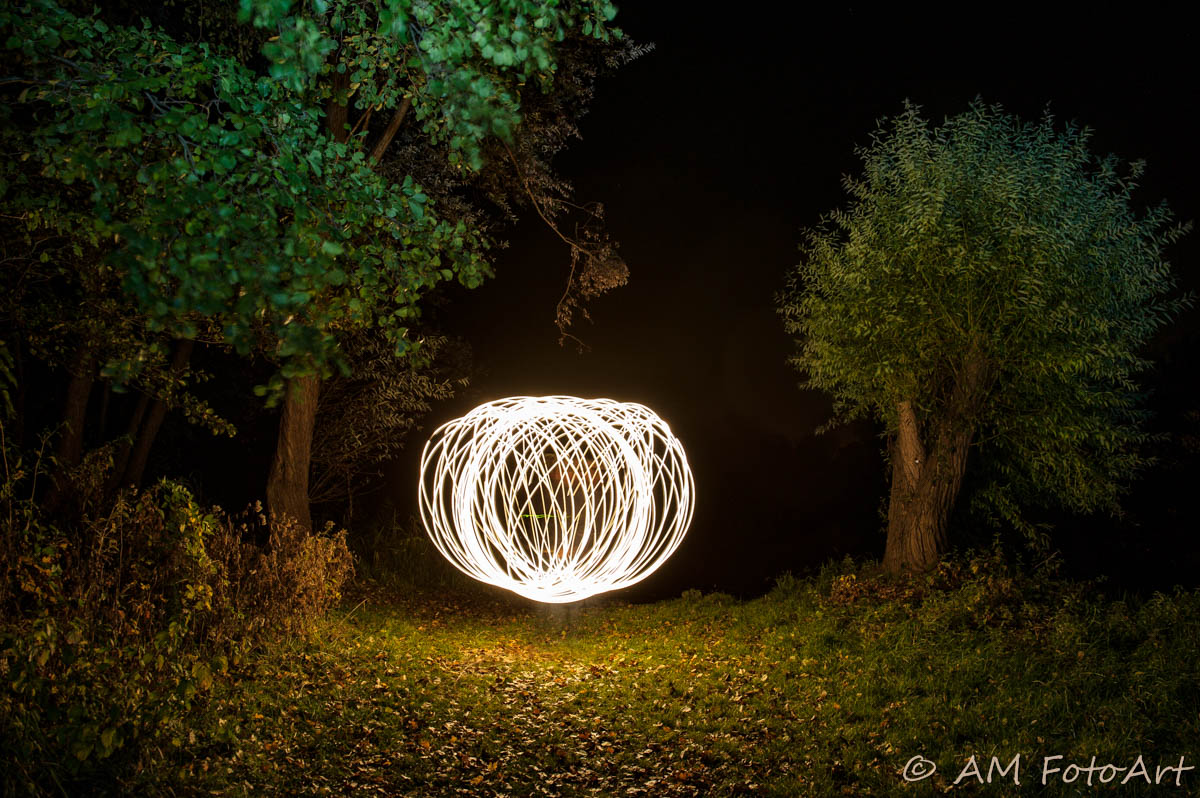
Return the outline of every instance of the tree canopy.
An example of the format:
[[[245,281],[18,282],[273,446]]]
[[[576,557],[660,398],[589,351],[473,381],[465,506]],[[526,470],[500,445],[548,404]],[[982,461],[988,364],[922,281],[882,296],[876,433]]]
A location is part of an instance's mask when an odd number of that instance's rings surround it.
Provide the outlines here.
[[[378,378],[433,366],[421,349],[431,330],[419,317],[431,294],[452,281],[473,288],[490,275],[499,226],[533,209],[569,247],[570,269],[554,318],[562,337],[581,301],[624,283],[628,270],[599,224],[602,208],[572,204],[570,186],[555,176],[549,162],[576,130],[598,73],[640,53],[611,23],[616,9],[608,0],[549,1],[257,0],[168,11],[145,0],[121,0],[102,10],[75,0],[33,0],[0,12],[7,103],[0,110],[0,141],[12,157],[0,162],[0,204],[11,223],[0,234],[5,268],[0,317],[15,334],[12,347],[69,373],[56,459],[63,470],[81,462],[93,381],[104,384],[98,439],[104,440],[110,393],[133,387],[139,395],[115,454],[110,491],[140,482],[148,452],[168,408],[183,407],[190,419],[231,435],[234,428],[187,389],[208,375],[189,364],[197,344],[221,347],[272,364],[254,391],[283,408],[266,494],[271,513],[309,526],[308,491],[313,434],[322,380],[370,365],[380,352],[354,352],[355,342],[370,340],[411,364],[372,372]],[[362,472],[345,457],[367,455],[358,449],[339,455],[339,474]]]
[[[46,0],[0,13],[12,78],[21,93],[3,111],[5,150],[22,154],[0,166],[0,194],[29,246],[41,240],[41,272],[63,271],[82,294],[129,299],[130,310],[109,312],[107,319],[136,317],[150,335],[218,340],[244,353],[260,348],[279,360],[272,396],[292,377],[347,369],[337,341],[340,327],[380,328],[401,352],[412,343],[406,335],[422,295],[445,280],[474,286],[491,273],[485,254],[492,241],[471,218],[450,208],[446,214],[412,176],[374,168],[380,152],[364,148],[370,110],[388,109],[401,117],[411,108],[427,140],[444,146],[451,167],[467,174],[482,169],[488,139],[510,141],[521,120],[520,93],[526,82],[548,92],[555,78],[554,48],[573,28],[607,41],[614,8],[606,2],[563,5],[528,2],[479,3],[242,2],[242,18],[277,31],[262,48],[270,74],[263,75],[204,43],[180,43],[154,27],[113,27],[96,16],[77,16]],[[130,381],[149,356],[142,345],[108,353],[110,377]],[[356,129],[331,118],[350,101],[361,111]]]
[[[1175,283],[1163,249],[1183,233],[1164,203],[1139,213],[1132,198],[1143,164],[1124,166],[1113,156],[1098,159],[1089,152],[1090,130],[1070,124],[1059,128],[1049,114],[1032,124],[976,100],[969,110],[932,128],[913,104],[876,130],[868,146],[860,148],[862,175],[844,179],[851,204],[826,216],[807,236],[778,305],[787,329],[798,341],[792,364],[806,376],[806,385],[833,395],[837,421],[867,416],[884,425],[894,465],[900,456],[914,461],[913,491],[924,467],[928,486],[954,479],[945,458],[972,450],[988,475],[975,498],[991,519],[1023,524],[1019,507],[1033,501],[1053,502],[1079,512],[1114,508],[1130,476],[1148,463],[1142,445],[1148,439],[1137,376],[1147,365],[1141,348],[1186,301],[1173,294]]]

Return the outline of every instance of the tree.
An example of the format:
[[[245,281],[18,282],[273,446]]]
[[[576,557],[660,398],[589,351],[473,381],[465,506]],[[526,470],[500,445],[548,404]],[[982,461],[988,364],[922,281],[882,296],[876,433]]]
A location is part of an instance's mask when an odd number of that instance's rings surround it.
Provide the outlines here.
[[[185,368],[193,341],[149,329],[144,315],[120,291],[120,277],[108,262],[114,242],[101,236],[93,219],[86,185],[74,180],[59,184],[42,176],[44,164],[32,155],[25,136],[39,122],[37,103],[30,101],[38,83],[28,78],[12,78],[20,92],[4,110],[0,139],[19,154],[0,167],[0,193],[7,222],[0,230],[0,322],[13,338],[18,375],[29,355],[68,372],[55,460],[60,468],[45,499],[50,506],[58,503],[62,472],[80,463],[84,450],[87,409],[96,381],[103,381],[100,427],[105,426],[114,373],[100,371],[103,364],[137,364],[119,375],[118,389],[135,391],[141,397],[130,420],[127,439],[117,447],[111,487],[139,481],[151,441],[168,407],[182,407],[189,420],[224,434],[232,428],[185,389],[206,375]],[[24,423],[26,380],[22,378],[18,389],[17,438]]]
[[[1130,478],[1149,462],[1141,447],[1148,439],[1137,376],[1148,364],[1138,351],[1188,300],[1171,295],[1176,284],[1162,250],[1185,232],[1162,203],[1139,215],[1130,199],[1144,165],[1134,162],[1122,175],[1116,157],[1097,158],[1088,153],[1089,130],[1071,125],[1057,130],[1049,113],[1034,125],[978,102],[933,130],[912,105],[876,131],[869,146],[859,149],[864,174],[844,181],[852,202],[809,231],[777,307],[799,347],[791,362],[806,375],[806,385],[832,393],[837,421],[866,416],[882,424],[888,443],[891,477],[884,566],[892,573],[926,569],[948,548],[948,519],[960,492],[969,459],[981,468],[981,486],[971,500],[990,520],[1032,529],[1021,509],[1050,503],[1079,512],[1115,510]]]
[[[555,49],[570,36],[609,41],[614,8],[605,0],[564,4],[511,0],[494,4],[356,0],[302,3],[243,0],[242,17],[276,33],[263,44],[265,76],[213,45],[179,41],[151,26],[111,25],[98,18],[72,14],[47,0],[0,13],[7,50],[3,139],[9,154],[0,170],[4,210],[27,243],[51,230],[67,239],[58,249],[80,261],[57,267],[83,285],[117,282],[118,318],[138,319],[135,345],[106,353],[104,374],[122,386],[137,378],[147,362],[164,362],[186,342],[207,336],[244,354],[263,352],[279,366],[260,394],[284,404],[277,453],[266,491],[272,510],[308,520],[307,482],[320,379],[349,370],[341,339],[358,328],[379,330],[399,356],[413,349],[408,327],[419,317],[421,298],[448,280],[474,287],[491,274],[486,255],[494,242],[468,202],[454,202],[448,189],[427,192],[410,169],[381,168],[390,145],[409,123],[452,169],[464,194],[485,167],[490,142],[500,142],[515,168],[538,166],[523,152],[544,155],[548,147],[525,147],[513,134],[522,124],[521,99],[555,88]],[[83,412],[99,357],[90,346],[95,337],[81,336],[67,410],[73,420]],[[607,264],[611,248],[576,243],[573,253]],[[524,180],[522,190],[538,205],[537,192]],[[539,208],[555,192],[546,187]]]
[[[415,116],[422,125],[392,178],[412,182],[414,173],[424,172],[433,191],[463,230],[478,230],[479,212],[454,193],[467,174],[483,172],[489,145],[499,141],[516,174],[505,174],[500,186],[518,183],[542,219],[559,232],[552,219],[566,192],[547,176],[546,162],[562,145],[562,108],[536,128],[542,136],[516,137],[522,122],[521,103],[555,92],[583,100],[591,88],[576,75],[566,79],[571,91],[554,92],[557,48],[576,25],[584,38],[610,41],[608,23],[616,10],[607,0],[563,5],[516,0],[495,4],[464,2],[428,5],[397,1],[371,5],[339,0],[312,4],[293,13],[284,6],[257,3],[255,25],[279,27],[279,42],[271,41],[262,50],[272,62],[272,75],[303,93],[313,86],[328,105],[329,136],[347,142],[357,130],[367,131],[375,110],[390,112],[390,119],[371,147],[367,164],[388,176],[383,160],[404,124]],[[309,522],[309,482],[321,374],[297,374],[289,380],[280,426],[279,440],[267,487],[268,506]],[[571,249],[572,261],[567,291],[557,310],[560,332],[570,324],[574,297],[586,299],[625,282],[625,267],[606,238],[589,225],[575,238],[559,234]],[[508,209],[513,193],[493,184],[487,195],[500,209]],[[452,173],[430,171],[430,164],[445,164]],[[487,191],[486,180],[476,184]]]

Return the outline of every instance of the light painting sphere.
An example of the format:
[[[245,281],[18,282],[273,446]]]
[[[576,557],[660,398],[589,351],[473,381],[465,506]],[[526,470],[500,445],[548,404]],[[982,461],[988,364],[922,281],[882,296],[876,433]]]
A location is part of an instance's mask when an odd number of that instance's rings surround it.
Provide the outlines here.
[[[550,396],[505,398],[484,404],[436,429],[422,452],[419,504],[423,525],[440,552],[457,568],[473,578],[542,602],[566,603],[631,585],[651,574],[678,548],[692,519],[694,483],[683,447],[665,422],[644,405],[602,399]]]

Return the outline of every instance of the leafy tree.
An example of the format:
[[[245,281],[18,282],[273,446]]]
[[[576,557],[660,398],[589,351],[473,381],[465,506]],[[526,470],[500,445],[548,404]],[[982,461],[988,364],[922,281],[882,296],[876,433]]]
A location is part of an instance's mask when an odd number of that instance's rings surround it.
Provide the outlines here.
[[[937,561],[948,545],[947,524],[969,461],[978,460],[984,479],[972,502],[994,522],[1006,521],[1031,530],[1020,509],[1035,502],[1053,503],[1076,511],[1115,510],[1129,478],[1149,463],[1142,446],[1148,439],[1137,376],[1148,364],[1138,351],[1188,300],[1171,297],[1175,282],[1162,251],[1182,234],[1164,203],[1138,214],[1131,197],[1143,165],[1135,162],[1122,174],[1116,157],[1096,158],[1088,151],[1089,131],[1072,125],[1057,130],[1049,114],[1033,125],[977,101],[969,110],[932,129],[913,105],[876,131],[869,146],[860,149],[864,174],[844,181],[852,202],[806,235],[800,263],[777,301],[788,331],[797,336],[798,352],[790,361],[807,376],[807,385],[833,394],[836,420],[870,416],[885,428],[892,472],[885,565],[890,572],[925,569]]]
[[[556,52],[569,37],[610,41],[614,8],[605,0],[565,4],[510,0],[501,3],[338,0],[303,3],[243,0],[241,18],[274,33],[264,44],[265,76],[216,47],[178,41],[151,26],[122,26],[70,13],[46,0],[0,13],[14,102],[4,108],[3,135],[7,152],[21,154],[0,167],[0,186],[6,211],[29,241],[51,229],[67,240],[60,249],[79,261],[59,270],[75,276],[84,296],[115,280],[116,317],[139,321],[130,347],[106,349],[105,375],[122,385],[134,380],[148,361],[162,361],[172,340],[217,339],[240,353],[264,352],[280,366],[261,394],[284,402],[277,453],[267,488],[268,505],[308,524],[307,482],[320,379],[349,370],[341,339],[355,329],[379,329],[400,356],[413,346],[407,331],[419,315],[421,297],[450,279],[473,288],[491,273],[486,254],[493,243],[471,202],[451,196],[486,171],[489,149],[497,141],[522,178],[521,189],[546,218],[564,193],[541,169],[557,142],[520,140],[521,101],[556,88]],[[435,153],[456,176],[431,192],[415,179],[416,164],[385,164],[389,146],[411,122],[424,143],[408,153]],[[565,238],[583,264],[576,292],[623,281],[623,267],[604,238]],[[86,402],[97,336],[77,335],[79,391],[69,390],[69,416],[79,417]]]
[[[76,181],[60,185],[43,179],[41,163],[31,157],[23,138],[35,121],[25,114],[35,103],[8,106],[8,118],[0,137],[22,155],[8,160],[0,170],[9,222],[0,231],[0,254],[4,289],[0,294],[0,317],[14,339],[18,373],[29,355],[69,372],[56,458],[65,469],[78,464],[83,454],[85,412],[101,364],[136,364],[121,373],[120,388],[136,390],[140,395],[127,441],[120,446],[113,481],[138,483],[150,441],[168,405],[182,407],[188,419],[223,434],[232,430],[226,422],[184,389],[205,375],[184,369],[193,341],[173,341],[172,335],[148,328],[145,317],[120,290],[120,274],[107,263],[115,243],[99,234],[92,215],[87,187]],[[29,101],[31,80],[14,77],[22,98]],[[198,339],[214,339],[210,324],[197,329]],[[109,396],[107,381],[100,421],[104,425]],[[15,424],[19,439],[25,414],[19,410]],[[26,393],[23,379],[16,396],[23,398]]]

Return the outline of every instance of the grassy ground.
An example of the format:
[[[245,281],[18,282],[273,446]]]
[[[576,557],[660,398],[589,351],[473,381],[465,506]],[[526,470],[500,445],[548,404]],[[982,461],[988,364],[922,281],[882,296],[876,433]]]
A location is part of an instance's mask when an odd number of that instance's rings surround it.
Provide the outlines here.
[[[1077,588],[1018,578],[979,562],[957,564],[923,586],[897,588],[854,569],[786,583],[764,598],[744,603],[715,593],[640,606],[609,604],[582,608],[572,616],[492,599],[457,606],[444,597],[373,595],[329,617],[311,636],[259,653],[216,686],[178,747],[147,789],[226,794],[487,795],[924,795],[946,790],[975,754],[985,780],[992,755],[1007,764],[1020,753],[1020,786],[994,772],[990,786],[965,777],[957,789],[976,794],[1197,794],[1200,772],[1162,773],[1163,786],[1151,787],[1140,776],[1119,787],[1127,772],[1093,773],[1093,789],[1069,764],[1130,767],[1140,754],[1153,781],[1158,767],[1200,760],[1200,593],[1180,594],[1132,606],[1091,597]],[[934,776],[908,785],[900,772],[918,754],[937,764]],[[1062,771],[1040,786],[1044,756]]]

